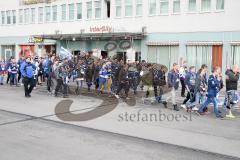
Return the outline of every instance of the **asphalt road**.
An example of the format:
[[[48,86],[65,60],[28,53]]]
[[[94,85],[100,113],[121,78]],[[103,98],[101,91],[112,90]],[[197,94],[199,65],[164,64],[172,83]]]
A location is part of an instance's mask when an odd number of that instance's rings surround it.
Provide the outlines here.
[[[185,148],[146,140],[104,132],[65,124],[42,119],[35,119],[31,117],[10,112],[0,111],[0,160],[75,160],[81,159],[86,160],[162,160],[229,160],[233,158],[189,149]]]

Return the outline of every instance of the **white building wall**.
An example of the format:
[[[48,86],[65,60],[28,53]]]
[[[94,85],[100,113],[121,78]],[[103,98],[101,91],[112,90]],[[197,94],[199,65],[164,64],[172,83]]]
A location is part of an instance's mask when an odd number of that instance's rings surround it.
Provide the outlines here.
[[[139,17],[135,17],[135,0],[133,0],[133,16],[129,17],[115,18],[115,7],[114,0],[111,0],[111,19],[106,18],[106,13],[105,9],[102,9],[102,19],[96,19],[86,20],[86,1],[90,0],[59,0],[50,4],[46,4],[30,5],[20,6],[18,0],[9,0],[7,1],[0,1],[0,11],[4,11],[16,9],[17,11],[17,25],[0,25],[0,37],[19,36],[39,35],[46,34],[54,34],[57,29],[63,34],[72,33],[80,33],[80,29],[84,29],[86,33],[90,32],[88,28],[95,26],[109,26],[114,28],[114,32],[141,32],[143,26],[147,26],[147,33],[172,32],[210,32],[233,31],[240,31],[240,23],[239,19],[240,13],[240,0],[225,0],[225,11],[217,12],[215,8],[216,4],[216,0],[212,0],[212,10],[208,13],[202,13],[200,10],[200,0],[197,0],[198,4],[196,13],[188,13],[188,0],[181,0],[181,12],[178,14],[173,14],[172,9],[172,0],[169,0],[169,15],[160,15],[159,8],[159,3],[157,3],[157,9],[158,15],[154,16],[148,16],[148,0],[143,0],[143,16]],[[36,24],[18,24],[18,9],[30,8],[35,7],[36,9],[41,6],[47,6],[50,5],[58,5],[58,22],[43,23],[41,24],[37,23],[38,15],[36,11]],[[61,16],[61,4],[79,3],[77,2],[82,2],[83,6],[83,19],[78,21],[77,20],[63,22],[60,20]],[[124,3],[122,3],[122,15],[124,12]],[[104,8],[104,0],[102,0],[102,8]],[[93,7],[93,18],[95,13]],[[76,19],[76,13],[74,18]]]

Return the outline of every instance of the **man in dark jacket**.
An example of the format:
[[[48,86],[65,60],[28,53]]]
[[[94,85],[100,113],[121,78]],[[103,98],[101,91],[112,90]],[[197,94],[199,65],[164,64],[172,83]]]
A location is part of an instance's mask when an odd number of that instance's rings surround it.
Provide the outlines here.
[[[239,72],[238,65],[233,65],[232,69],[227,70],[225,74],[226,74],[226,90],[225,105],[228,111],[228,115],[227,113],[226,117],[230,118],[234,118],[236,117],[232,115],[231,109],[231,105],[235,104],[234,103],[234,96],[238,96],[237,94],[238,84],[239,76]]]
[[[202,115],[205,114],[204,111],[208,104],[213,103],[214,105],[214,111],[217,118],[223,118],[220,114],[218,109],[218,105],[217,94],[221,87],[221,71],[220,67],[215,67],[213,70],[213,74],[209,76],[208,83],[208,87],[207,100],[201,105],[199,109],[199,113]]]
[[[115,98],[119,98],[119,94],[122,89],[124,89],[126,96],[126,98],[128,98],[129,86],[128,71],[128,65],[126,65],[122,67],[119,73],[118,79],[120,83],[119,85],[115,96],[117,97]]]
[[[61,65],[58,66],[57,71],[57,85],[55,89],[55,94],[56,98],[58,96],[58,92],[61,87],[63,86],[63,98],[67,98],[69,97],[68,95],[68,91],[69,75],[70,67],[69,67],[67,58],[66,58]]]
[[[26,59],[26,63],[25,61],[21,66],[20,70],[23,78],[24,87],[25,91],[25,97],[28,98],[32,96],[30,95],[35,85],[34,75],[35,69],[36,71],[36,67],[32,62],[31,56]]]
[[[187,90],[188,91],[187,96],[184,100],[182,105],[180,105],[184,108],[186,108],[186,106],[185,106],[188,101],[190,100],[190,102],[193,102],[195,88],[195,84],[196,78],[197,77],[196,74],[195,66],[191,66],[189,69],[189,73],[188,71],[187,74],[186,73],[184,83]]]
[[[176,63],[173,64],[173,68],[168,74],[168,84],[169,88],[173,89],[172,90],[171,93],[172,103],[175,111],[179,111],[179,109],[176,102],[176,91],[179,87],[179,80],[180,82],[179,73],[179,65]]]
[[[166,84],[165,71],[164,73],[163,66],[160,66],[160,67],[156,64],[154,64],[152,70],[151,69],[153,79],[152,82],[153,80],[153,85],[155,97],[158,103],[163,103],[164,106],[167,107],[167,102],[163,101],[162,102],[163,88]],[[159,93],[158,95],[158,91],[159,89]]]

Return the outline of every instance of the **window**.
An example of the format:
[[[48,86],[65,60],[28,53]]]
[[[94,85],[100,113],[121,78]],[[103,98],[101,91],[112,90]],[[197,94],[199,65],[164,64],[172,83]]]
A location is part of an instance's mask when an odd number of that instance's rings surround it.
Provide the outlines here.
[[[16,24],[16,10],[12,10],[12,20],[13,24]]]
[[[5,11],[1,11],[1,24],[5,24]]]
[[[91,19],[92,17],[92,1],[88,2],[87,3],[87,19]]]
[[[192,45],[194,46],[187,46],[186,50],[187,52],[186,51],[187,57],[187,61],[189,66],[195,66],[196,68],[200,68],[202,64],[206,64],[208,66],[212,66],[212,46],[198,46]]]
[[[180,13],[180,0],[174,0],[173,3],[173,13]]]
[[[52,6],[52,21],[55,22],[57,21],[57,6]]]
[[[149,0],[149,15],[156,15],[156,0]]]
[[[160,0],[160,14],[168,14],[169,7],[169,3],[168,0]],[[175,1],[174,0],[174,2],[175,2]],[[179,3],[180,3],[180,2],[179,1]]]
[[[228,62],[228,64],[238,64],[236,65],[240,66],[240,46],[238,45],[234,45],[230,48],[232,48],[231,51],[231,58]]]
[[[137,16],[141,16],[143,12],[142,1],[143,0],[136,0],[136,14]]]
[[[77,17],[78,21],[80,19],[82,19],[82,3],[77,3]]]
[[[61,19],[62,21],[66,21],[66,4],[62,4],[64,5],[61,5],[61,12],[62,10],[61,15]]]
[[[122,1],[120,0],[115,0],[116,12],[116,17],[121,17],[122,13]]]
[[[173,63],[176,62],[177,62],[179,54],[179,46],[174,46],[169,45],[165,46],[148,46],[148,53],[147,58],[148,62],[156,63],[164,65],[168,67],[169,68],[171,68]]]
[[[29,23],[29,9],[24,9],[24,22],[25,24]]]
[[[216,10],[224,10],[224,0],[217,0],[216,5]]]
[[[50,6],[46,6],[45,9],[45,20],[46,22],[50,22],[51,18],[51,10]]]
[[[201,11],[204,12],[210,12],[211,10],[211,0],[201,0]]]
[[[189,0],[188,3],[188,11],[191,12],[196,12],[197,11],[196,4],[196,0]]]
[[[97,0],[99,1],[95,1],[95,18],[101,18],[101,0]]]
[[[31,8],[31,23],[35,23],[36,13],[35,8]]]
[[[6,13],[7,17],[7,24],[11,24],[11,11],[7,11]]]
[[[19,24],[22,24],[23,22],[23,10],[21,8],[19,11]]]
[[[74,20],[74,14],[75,16],[74,11],[74,4],[69,4],[69,20]]]
[[[133,5],[132,7],[133,3],[132,5],[132,0],[125,0],[125,16],[130,17],[128,16],[132,16],[132,11]]]
[[[39,23],[43,23],[43,7],[39,7],[38,10],[38,21]]]

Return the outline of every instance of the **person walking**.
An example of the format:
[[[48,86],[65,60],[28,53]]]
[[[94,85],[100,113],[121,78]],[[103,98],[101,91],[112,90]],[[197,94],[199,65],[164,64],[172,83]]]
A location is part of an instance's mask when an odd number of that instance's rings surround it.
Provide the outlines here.
[[[189,69],[189,73],[188,71],[185,77],[184,83],[188,92],[187,95],[187,96],[184,100],[182,105],[180,106],[185,109],[186,109],[186,103],[190,101],[191,102],[192,102],[194,98],[195,88],[196,75],[196,71],[195,66],[191,66]]]
[[[57,85],[55,89],[55,97],[59,96],[58,95],[58,93],[61,87],[63,86],[63,98],[67,98],[69,97],[68,94],[68,89],[69,77],[68,79],[70,68],[68,64],[68,60],[69,59],[65,58],[62,64],[60,64],[56,70],[57,70],[57,77],[56,75],[57,81]]]
[[[240,75],[238,65],[233,65],[232,69],[227,70],[225,74],[226,74],[226,91],[225,102],[224,104],[228,112],[226,115],[227,118],[234,118],[236,117],[232,114],[231,109],[234,104],[237,103],[238,99],[238,92],[237,94],[238,84],[239,77]]]
[[[15,84],[18,88],[18,78],[17,80],[18,76],[17,78],[18,70],[18,64],[17,64],[15,59],[12,59],[12,62],[10,66],[9,65],[10,73],[10,86],[14,85]]]
[[[179,80],[180,82],[179,75],[179,66],[176,62],[175,64],[174,62],[172,70],[168,73],[168,87],[171,88],[171,96],[173,107],[173,108],[175,111],[179,111],[179,109],[176,102],[176,91],[178,90],[179,86]]]
[[[207,99],[200,107],[198,111],[200,115],[202,115],[207,114],[204,111],[205,108],[211,103],[213,103],[214,107],[214,112],[217,118],[223,118],[218,109],[218,105],[217,94],[218,92],[221,88],[221,68],[219,67],[215,67],[213,70],[213,71],[212,75],[209,76],[208,83],[208,88]]]
[[[195,101],[191,103],[188,105],[187,106],[187,111],[192,111],[190,110],[197,111],[198,111],[197,105],[202,104],[204,101],[206,96],[207,86],[206,82],[205,81],[205,74],[206,70],[202,69],[201,69],[197,72],[200,74],[197,74],[195,86],[194,96]]]
[[[6,69],[6,65],[4,61],[0,59],[0,85],[3,85],[4,83],[4,78]]]
[[[32,62],[31,56],[30,58],[29,56],[23,64],[22,64],[20,69],[23,79],[25,95],[26,99],[27,98],[31,97],[31,93],[33,89],[35,84],[34,79],[34,73],[36,69],[36,67]]]
[[[117,91],[115,96],[119,99],[119,94],[122,89],[124,89],[125,93],[126,99],[130,99],[128,98],[129,86],[128,71],[128,65],[124,65],[120,70],[119,74],[118,79],[120,83],[119,83]]]

